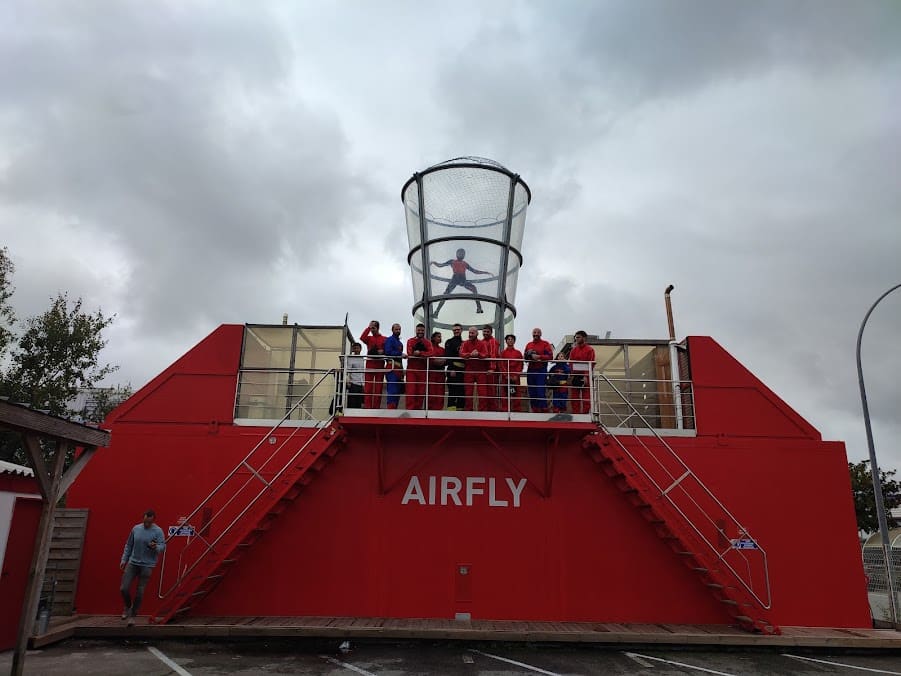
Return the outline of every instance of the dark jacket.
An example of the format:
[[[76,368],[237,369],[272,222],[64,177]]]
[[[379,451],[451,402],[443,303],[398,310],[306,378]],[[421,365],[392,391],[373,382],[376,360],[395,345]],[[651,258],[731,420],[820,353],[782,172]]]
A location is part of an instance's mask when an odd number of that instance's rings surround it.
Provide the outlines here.
[[[463,371],[465,368],[465,361],[460,358],[460,349],[463,341],[462,337],[454,336],[446,341],[445,346],[445,351],[446,367],[448,370]]]

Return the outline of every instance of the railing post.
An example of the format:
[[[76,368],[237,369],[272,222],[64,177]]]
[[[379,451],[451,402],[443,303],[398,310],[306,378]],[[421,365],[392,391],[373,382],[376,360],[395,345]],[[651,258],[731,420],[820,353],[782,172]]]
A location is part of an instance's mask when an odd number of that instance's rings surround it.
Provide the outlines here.
[[[498,380],[499,384],[503,386],[505,395],[506,404],[507,420],[512,420],[512,404],[510,396],[511,387],[510,386],[510,373],[511,361],[508,359],[504,359],[502,363],[501,375]]]
[[[681,377],[679,365],[677,343],[674,339],[669,342],[672,388],[673,392],[674,414],[677,429],[684,429],[681,392]]]
[[[349,376],[347,365],[347,355],[345,354],[340,357],[341,369],[341,376],[340,380],[336,385],[336,389],[338,389],[338,396],[340,399],[342,415],[346,412],[347,404],[347,395]]]

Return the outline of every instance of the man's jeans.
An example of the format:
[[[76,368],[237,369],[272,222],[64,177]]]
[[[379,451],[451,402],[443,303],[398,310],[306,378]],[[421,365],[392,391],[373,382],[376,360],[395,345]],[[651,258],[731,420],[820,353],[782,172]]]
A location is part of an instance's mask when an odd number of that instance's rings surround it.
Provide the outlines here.
[[[125,567],[121,583],[120,590],[125,608],[131,608],[131,616],[136,617],[142,601],[144,590],[150,578],[153,568],[148,566],[140,566],[129,563]],[[136,577],[138,579],[133,602],[130,596],[130,588]]]

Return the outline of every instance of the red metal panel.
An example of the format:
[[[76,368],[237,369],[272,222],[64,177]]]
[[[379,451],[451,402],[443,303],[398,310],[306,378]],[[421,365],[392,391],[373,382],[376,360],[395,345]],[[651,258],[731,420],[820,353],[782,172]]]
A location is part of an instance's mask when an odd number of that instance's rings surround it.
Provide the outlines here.
[[[354,422],[347,417],[348,446],[295,501],[194,612],[221,615],[289,615],[453,617],[456,612],[471,612],[473,618],[672,623],[727,622],[720,607],[581,448],[585,426],[501,423],[458,428],[444,439],[439,423],[410,420]],[[864,627],[870,623],[843,444],[821,442],[815,430],[709,339],[691,339],[692,363],[699,385],[697,408],[703,436],[671,439],[674,448],[768,549],[773,590],[773,620],[782,625]],[[113,424],[112,448],[99,450],[69,493],[69,506],[91,508],[77,603],[81,612],[117,612],[116,577],[93,574],[118,563],[126,535],[145,508],[154,507],[164,528],[191,510],[255,443],[264,430],[223,425],[212,431],[204,424],[128,423],[125,418]],[[233,395],[233,380],[195,378],[194,397],[224,400]],[[760,393],[769,404],[750,413],[734,410],[729,388]],[[458,585],[455,570],[463,562],[474,571],[468,590]],[[189,402],[161,397],[159,418]],[[236,326],[224,351],[237,358],[241,328]],[[147,612],[155,611],[156,572],[145,603]]]
[[[821,440],[820,433],[710,337],[691,336],[688,340],[691,362],[691,378],[693,387],[698,434],[705,435],[751,436],[771,438],[787,437]]]
[[[0,652],[14,647],[34,550],[35,541],[41,513],[41,499],[16,498],[14,505],[10,529],[0,572],[0,636]]]
[[[221,325],[183,356],[107,416],[107,424],[118,420],[124,422],[166,422],[203,423],[232,421],[234,412],[234,399],[244,327],[240,325]]]

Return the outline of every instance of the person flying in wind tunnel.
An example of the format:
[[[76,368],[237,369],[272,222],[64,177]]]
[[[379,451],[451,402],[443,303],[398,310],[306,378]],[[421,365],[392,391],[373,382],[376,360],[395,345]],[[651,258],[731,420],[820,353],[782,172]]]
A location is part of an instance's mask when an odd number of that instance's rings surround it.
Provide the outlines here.
[[[478,292],[474,284],[468,281],[466,277],[467,270],[475,274],[486,275],[490,275],[490,272],[478,270],[472,267],[469,263],[464,260],[466,253],[465,249],[461,248],[456,250],[456,259],[450,259],[445,262],[441,263],[433,261],[431,265],[439,268],[444,267],[451,266],[453,275],[444,292],[445,295],[450,294],[458,286],[462,286],[476,296]],[[433,316],[437,316],[440,312],[446,300],[441,300],[434,312]],[[479,299],[475,299],[477,313],[484,313]]]

